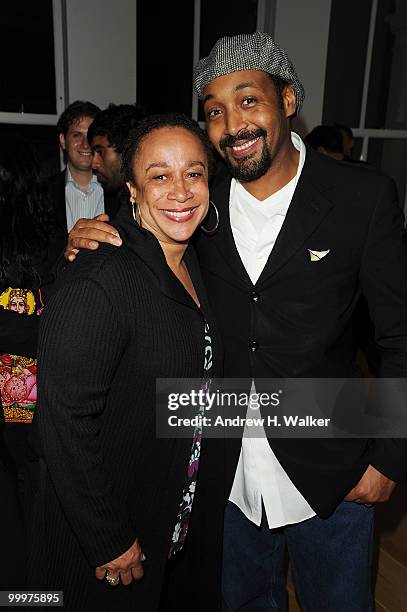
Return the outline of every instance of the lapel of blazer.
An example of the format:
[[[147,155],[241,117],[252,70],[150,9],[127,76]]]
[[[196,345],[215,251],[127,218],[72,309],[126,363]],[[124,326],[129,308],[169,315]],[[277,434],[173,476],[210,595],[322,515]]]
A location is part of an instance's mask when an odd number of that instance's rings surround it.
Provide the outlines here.
[[[324,187],[324,179],[325,165],[320,163],[319,155],[307,147],[306,160],[284,222],[273,249],[263,270],[256,284],[258,288],[286,264],[304,244],[306,240],[316,229],[330,211],[334,205],[328,195],[329,188]]]
[[[330,211],[334,204],[328,196],[331,187],[325,187],[324,178],[326,171],[326,165],[321,163],[320,156],[307,146],[306,160],[292,200],[284,222],[273,249],[263,270],[256,284],[256,288],[276,273],[301,247]],[[219,213],[219,227],[214,236],[209,239],[231,271],[234,277],[246,286],[253,286],[251,281],[242,262],[234,241],[230,220],[230,209],[229,204],[231,176],[224,172],[211,190],[211,199],[217,206]],[[212,217],[207,225],[212,226]]]
[[[224,261],[234,276],[242,283],[252,286],[252,283],[243,264],[236,246],[234,239],[230,221],[230,208],[229,203],[230,195],[231,175],[225,173],[216,183],[210,191],[210,198],[217,208],[219,213],[219,226],[214,236],[210,237],[211,245],[217,249],[219,255]],[[213,215],[211,215],[210,220],[205,222],[205,226],[212,227]],[[208,239],[202,236],[203,240]]]
[[[122,192],[109,193],[104,190],[104,209],[105,213],[109,215],[110,220],[115,217],[119,209],[121,202],[121,197],[123,197]]]
[[[53,205],[57,222],[59,227],[67,234],[68,232],[67,228],[66,207],[65,187],[66,183],[66,169],[58,174],[55,179],[54,186],[52,190],[51,196],[54,200]]]

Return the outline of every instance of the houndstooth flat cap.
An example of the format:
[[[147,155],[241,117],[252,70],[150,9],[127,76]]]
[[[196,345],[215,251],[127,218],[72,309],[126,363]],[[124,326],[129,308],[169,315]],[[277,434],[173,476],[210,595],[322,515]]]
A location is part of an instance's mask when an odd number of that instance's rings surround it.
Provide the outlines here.
[[[279,77],[294,87],[297,105],[296,114],[300,111],[305,97],[305,92],[292,63],[284,50],[275,43],[269,34],[256,31],[252,34],[240,34],[235,36],[219,38],[208,56],[200,60],[195,66],[193,80],[195,89],[201,99],[203,95],[203,91],[209,82],[223,75],[242,70],[262,70],[273,76]]]

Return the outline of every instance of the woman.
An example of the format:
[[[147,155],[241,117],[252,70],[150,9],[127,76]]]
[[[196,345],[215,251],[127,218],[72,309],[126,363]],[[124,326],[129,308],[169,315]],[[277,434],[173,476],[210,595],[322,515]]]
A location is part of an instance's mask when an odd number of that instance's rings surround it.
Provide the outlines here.
[[[26,442],[36,403],[36,360],[37,340],[41,310],[49,287],[53,280],[52,265],[63,246],[65,237],[57,235],[50,211],[50,207],[40,179],[39,167],[29,143],[16,137],[2,137],[0,147],[0,393],[2,405],[2,423],[0,443],[1,517],[1,537],[3,552],[0,564],[0,581],[2,588],[24,587],[25,575],[25,563],[23,545],[23,527],[19,497],[25,500],[25,511],[29,511],[29,506],[24,469],[26,454]]]
[[[210,145],[197,124],[183,115],[149,117],[130,133],[123,162],[132,206],[122,207],[116,223],[125,244],[119,251],[106,244],[96,252],[82,253],[65,273],[44,315],[40,344],[39,408],[37,422],[42,447],[41,484],[34,510],[30,559],[30,583],[33,587],[63,590],[66,610],[137,610],[149,612],[157,611],[168,558],[181,554],[191,515],[183,502],[188,481],[188,468],[196,454],[200,439],[155,439],[155,378],[208,378],[218,360],[213,324],[195,256],[188,242],[196,228],[203,222],[208,210],[208,179],[212,163]],[[199,517],[200,481],[195,500]]]

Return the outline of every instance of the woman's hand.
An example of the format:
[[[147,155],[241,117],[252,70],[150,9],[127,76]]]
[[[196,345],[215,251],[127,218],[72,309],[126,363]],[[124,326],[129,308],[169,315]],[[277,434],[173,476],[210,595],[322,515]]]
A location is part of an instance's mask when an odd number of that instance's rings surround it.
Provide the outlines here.
[[[123,554],[114,560],[102,566],[96,568],[95,573],[96,577],[100,580],[107,578],[110,585],[115,586],[121,582],[125,585],[131,584],[133,580],[140,580],[143,576],[144,573],[142,563],[146,558],[142,551],[137,539],[136,539],[132,546]]]
[[[73,261],[80,249],[89,249],[94,250],[98,248],[100,242],[110,243],[116,246],[121,246],[122,241],[116,229],[108,224],[109,216],[105,214],[101,214],[93,219],[79,219],[69,233],[68,242],[66,246],[64,255],[66,260]]]

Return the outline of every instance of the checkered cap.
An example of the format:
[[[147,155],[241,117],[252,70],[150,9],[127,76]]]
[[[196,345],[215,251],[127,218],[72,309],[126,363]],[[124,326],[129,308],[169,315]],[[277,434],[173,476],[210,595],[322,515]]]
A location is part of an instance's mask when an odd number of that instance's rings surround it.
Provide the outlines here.
[[[262,70],[273,76],[279,77],[291,85],[295,91],[297,105],[296,114],[300,111],[305,97],[305,92],[292,63],[284,50],[279,47],[267,33],[257,32],[251,34],[240,34],[235,36],[219,38],[208,56],[200,60],[195,66],[193,80],[195,89],[201,99],[203,95],[203,91],[209,82],[223,75],[242,70]]]

